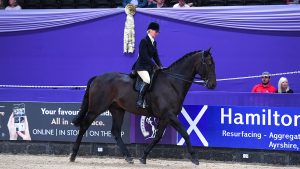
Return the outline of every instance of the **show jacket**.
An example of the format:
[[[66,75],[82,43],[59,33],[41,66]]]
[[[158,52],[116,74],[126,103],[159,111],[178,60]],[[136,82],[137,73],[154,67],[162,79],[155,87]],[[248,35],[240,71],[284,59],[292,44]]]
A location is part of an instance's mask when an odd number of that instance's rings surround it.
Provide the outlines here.
[[[152,43],[148,35],[146,37],[142,39],[139,45],[139,56],[137,60],[133,66],[132,69],[138,71],[146,70],[150,73],[152,72],[154,67],[157,66],[162,67],[161,61],[160,61],[157,50],[156,45],[157,47],[155,40],[153,46]]]

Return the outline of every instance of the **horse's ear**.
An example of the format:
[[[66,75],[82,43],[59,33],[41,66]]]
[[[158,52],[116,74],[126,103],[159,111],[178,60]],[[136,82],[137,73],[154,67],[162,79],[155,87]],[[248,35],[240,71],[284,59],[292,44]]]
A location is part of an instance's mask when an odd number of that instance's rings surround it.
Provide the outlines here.
[[[209,53],[210,53],[211,47],[207,50],[205,51]]]

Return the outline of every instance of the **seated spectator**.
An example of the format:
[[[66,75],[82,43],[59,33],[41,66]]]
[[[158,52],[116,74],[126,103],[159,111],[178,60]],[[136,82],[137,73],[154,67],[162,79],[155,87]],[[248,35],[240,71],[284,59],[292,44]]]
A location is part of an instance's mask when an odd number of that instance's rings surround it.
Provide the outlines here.
[[[148,0],[148,4],[147,8],[162,8],[167,7],[165,3],[165,0]]]
[[[269,72],[263,72],[261,77],[262,79],[262,83],[258,84],[253,87],[252,92],[257,93],[274,93],[276,92],[276,88],[271,84],[270,83],[270,79],[271,77]]]
[[[126,7],[127,4],[132,4],[136,6],[137,7],[142,8],[147,7],[148,3],[148,1],[146,0],[123,0],[123,7]]]
[[[190,6],[191,4],[192,6],[192,3],[189,5],[185,3],[185,0],[178,0],[178,3],[174,4],[173,8],[189,8]]]
[[[0,9],[4,9],[4,5],[3,2],[4,4],[3,0],[0,0]]]
[[[156,8],[157,6],[157,2],[154,0],[147,0],[148,2],[146,7],[149,8]]]
[[[156,0],[157,4],[156,8],[157,7],[158,8],[162,8],[167,7],[165,3],[165,0]]]
[[[291,90],[288,83],[288,79],[284,77],[281,77],[278,82],[278,91],[277,89],[276,93],[293,93],[293,92],[292,88]]]
[[[7,10],[21,10],[22,9],[20,5],[19,6],[16,0],[9,0],[9,5],[4,9]]]
[[[287,0],[287,4],[300,4],[300,1],[298,0]]]

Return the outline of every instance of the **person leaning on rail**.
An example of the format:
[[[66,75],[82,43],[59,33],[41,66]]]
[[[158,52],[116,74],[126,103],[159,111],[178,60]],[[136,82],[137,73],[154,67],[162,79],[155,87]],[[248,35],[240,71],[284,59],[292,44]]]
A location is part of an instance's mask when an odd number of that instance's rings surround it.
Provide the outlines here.
[[[281,77],[278,82],[278,88],[276,92],[277,93],[293,93],[293,90],[289,87],[288,80],[286,77]]]
[[[269,72],[263,72],[261,76],[261,83],[258,84],[253,87],[252,92],[255,93],[274,93],[276,92],[276,88],[270,83],[271,76]]]

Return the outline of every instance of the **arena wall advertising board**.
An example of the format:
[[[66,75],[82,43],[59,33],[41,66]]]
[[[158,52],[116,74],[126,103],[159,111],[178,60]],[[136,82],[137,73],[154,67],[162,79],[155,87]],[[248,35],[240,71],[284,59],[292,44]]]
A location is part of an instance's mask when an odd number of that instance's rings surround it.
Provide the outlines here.
[[[143,143],[147,144],[151,143],[155,136],[157,131],[156,126],[158,125],[159,119],[155,117],[138,116],[132,115],[131,118],[131,142],[134,143]],[[173,127],[169,126],[168,126],[164,132],[163,136],[161,139],[159,143],[162,144],[176,144],[177,133]]]
[[[300,120],[300,108],[268,107],[234,106],[219,106],[197,105],[185,105],[182,110],[179,118],[186,128],[191,138],[192,144],[196,146],[216,147],[237,148],[265,149],[274,150],[299,151],[300,145],[300,134],[299,130]],[[179,134],[177,145],[184,145],[184,141]]]
[[[300,121],[300,109],[296,107],[277,107],[255,106],[222,106],[200,105],[184,105],[180,114],[178,117],[183,124],[190,136],[193,147],[194,146],[260,149],[294,151],[299,151],[300,134],[298,129]],[[49,141],[75,141],[78,132],[78,128],[74,127],[70,122],[79,111],[80,103],[54,103],[32,102],[0,102],[0,136],[0,140],[26,140]],[[126,113],[122,130],[122,137],[125,143],[150,143],[155,136],[158,119],[153,117],[130,115]],[[111,114],[107,111],[100,115],[93,123],[84,136],[83,141],[86,142],[111,143],[115,143],[111,136]],[[168,126],[160,143],[163,144],[171,144],[184,145],[186,141],[172,128]]]
[[[71,120],[78,114],[80,107],[80,103],[73,103],[29,102],[0,102],[0,110],[1,126],[0,131],[1,135],[0,140],[22,140],[55,141],[75,141],[79,131],[79,128],[75,127],[71,124]],[[85,142],[115,143],[115,140],[111,136],[111,115],[109,111],[106,111],[99,116],[92,124],[85,134],[83,140]],[[125,143],[129,143],[129,136],[130,117],[128,113],[125,114],[122,132],[122,138]]]

